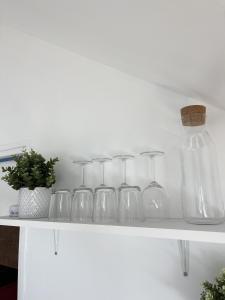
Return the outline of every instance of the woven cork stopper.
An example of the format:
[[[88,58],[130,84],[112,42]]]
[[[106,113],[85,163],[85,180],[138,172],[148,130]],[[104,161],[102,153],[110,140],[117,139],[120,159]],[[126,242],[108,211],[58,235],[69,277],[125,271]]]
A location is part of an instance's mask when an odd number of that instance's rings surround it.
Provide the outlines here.
[[[187,106],[182,108],[181,111],[181,117],[183,126],[200,126],[205,124],[206,114],[206,107],[202,105],[190,105],[192,106]]]

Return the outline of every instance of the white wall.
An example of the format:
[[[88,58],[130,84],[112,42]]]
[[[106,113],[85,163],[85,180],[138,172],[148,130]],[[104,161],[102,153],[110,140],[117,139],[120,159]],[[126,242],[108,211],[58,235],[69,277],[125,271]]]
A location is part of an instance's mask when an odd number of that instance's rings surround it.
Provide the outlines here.
[[[96,155],[117,153],[121,151],[135,153],[154,147],[167,151],[165,167],[168,168],[167,173],[161,174],[168,186],[168,191],[173,199],[174,208],[179,204],[179,191],[176,187],[179,170],[179,163],[177,155],[174,151],[178,142],[181,129],[179,111],[180,107],[187,102],[184,97],[153,85],[151,85],[110,68],[23,34],[4,28],[1,33],[0,62],[0,88],[1,98],[4,103],[1,108],[1,140],[3,144],[23,140],[30,140],[33,147],[46,155],[59,156],[61,162],[58,166],[58,187],[74,188],[79,183],[78,170],[73,166],[71,157],[81,156],[88,157]],[[145,164],[138,168],[142,160],[138,158],[135,162],[131,162],[128,172],[131,182],[147,185]],[[119,164],[115,162],[107,167],[113,169],[108,179],[109,184],[119,185]],[[89,181],[93,186],[97,184],[97,171],[96,166],[91,166]],[[177,179],[168,176],[176,167]],[[1,183],[2,190],[7,190],[8,199],[8,188],[5,183]],[[170,158],[175,157],[175,162]],[[0,209],[4,209],[3,205]]]
[[[182,133],[179,112],[180,107],[193,101],[158,86],[152,85],[90,60],[12,29],[2,27],[0,33],[0,97],[1,101],[0,140],[2,144],[23,140],[29,140],[32,146],[47,156],[57,156],[61,159],[57,167],[57,181],[56,188],[73,188],[79,184],[79,172],[72,164],[72,157],[89,157],[102,154],[110,155],[121,151],[134,153],[154,147],[167,151],[165,158],[158,163],[158,179],[166,187],[170,200],[170,216],[181,216],[180,189],[180,165],[178,151]],[[186,299],[199,299],[200,282],[207,278],[212,278],[223,265],[225,255],[224,246],[193,243],[191,261],[191,273],[189,278],[182,278],[180,270],[179,259],[175,242],[138,238],[95,235],[63,232],[60,237],[60,253],[58,257],[53,256],[52,245],[52,235],[51,231],[29,230],[26,237],[24,280],[24,294],[20,300],[77,299],[115,299],[120,300],[159,299],[177,300]],[[218,145],[221,173],[225,173],[225,159],[220,159],[224,156],[225,144],[221,142],[223,136],[224,112],[209,106],[209,129]],[[138,158],[129,164],[128,171],[130,183],[136,183],[142,187],[147,184],[147,167],[142,159]],[[7,214],[9,204],[16,202],[16,194],[2,181],[0,185],[1,197],[0,208],[1,214]],[[107,167],[107,182],[115,187],[119,185],[119,164],[114,162]],[[98,182],[98,168],[94,165],[88,169],[88,184],[94,187]]]

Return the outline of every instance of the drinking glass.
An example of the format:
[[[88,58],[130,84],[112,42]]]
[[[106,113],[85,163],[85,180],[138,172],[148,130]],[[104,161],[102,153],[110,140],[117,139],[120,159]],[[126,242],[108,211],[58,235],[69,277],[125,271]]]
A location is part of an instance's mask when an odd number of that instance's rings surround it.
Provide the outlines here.
[[[74,161],[75,164],[80,166],[81,172],[81,184],[79,188],[75,189],[74,188],[74,192],[72,202],[72,206],[71,219],[73,222],[90,223],[92,222],[93,218],[93,192],[91,188],[86,187],[85,182],[85,167],[92,162],[87,160],[83,160],[81,161]]]
[[[63,222],[70,221],[71,207],[71,194],[69,190],[64,189],[62,190],[58,190],[53,194],[50,202],[49,215],[49,220],[54,221],[61,221]]]
[[[96,189],[95,187],[94,206],[94,221],[97,223],[112,224],[116,222],[117,220],[117,200],[116,195],[115,188],[105,185],[105,180],[104,176],[105,168],[105,163],[112,160],[111,158],[105,157],[100,157],[102,158],[97,158],[93,159],[94,162],[98,162],[100,166],[101,174],[101,183]]]
[[[138,222],[142,221],[142,209],[141,190],[139,186],[132,186],[127,184],[126,179],[126,168],[127,160],[132,159],[135,157],[132,155],[117,155],[113,157],[122,161],[122,170],[123,174],[122,179],[122,183],[119,188],[119,217],[120,223],[124,224],[128,224],[132,225]]]
[[[167,216],[168,212],[168,200],[166,192],[162,186],[156,181],[155,168],[155,158],[164,155],[164,152],[160,151],[148,151],[140,153],[141,155],[147,157],[149,162],[149,173],[151,173],[150,178],[150,182],[148,186],[143,190],[142,194],[143,204],[144,218],[146,222],[152,220],[152,219],[156,220],[160,220],[169,217]]]

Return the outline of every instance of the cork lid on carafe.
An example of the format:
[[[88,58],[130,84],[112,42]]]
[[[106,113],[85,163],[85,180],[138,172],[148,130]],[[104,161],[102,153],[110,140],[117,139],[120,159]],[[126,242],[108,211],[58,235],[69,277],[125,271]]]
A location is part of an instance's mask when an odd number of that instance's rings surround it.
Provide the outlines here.
[[[182,108],[181,109],[181,117],[183,126],[200,126],[205,124],[206,114],[206,107],[202,105],[189,105],[191,106],[186,106]]]

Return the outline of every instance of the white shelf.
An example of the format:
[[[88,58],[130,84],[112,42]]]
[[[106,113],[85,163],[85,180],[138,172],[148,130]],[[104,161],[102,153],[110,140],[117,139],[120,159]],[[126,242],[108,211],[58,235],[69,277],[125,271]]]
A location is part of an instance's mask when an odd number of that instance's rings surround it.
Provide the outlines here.
[[[88,232],[106,234],[113,234],[140,237],[145,237],[165,239],[184,240],[217,243],[225,243],[225,224],[219,225],[193,225],[185,223],[182,219],[170,219],[160,222],[153,222],[148,224],[132,227],[128,226],[114,225],[83,224],[58,222],[53,222],[43,219],[21,219],[9,217],[0,217],[0,225],[15,226],[31,228],[53,229],[60,230],[69,230],[81,232]]]

